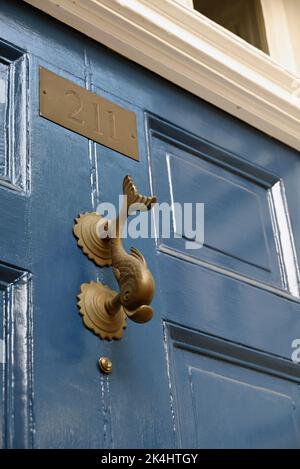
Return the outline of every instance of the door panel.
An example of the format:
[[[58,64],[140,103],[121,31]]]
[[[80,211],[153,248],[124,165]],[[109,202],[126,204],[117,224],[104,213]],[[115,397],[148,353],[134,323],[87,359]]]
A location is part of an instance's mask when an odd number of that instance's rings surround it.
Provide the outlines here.
[[[196,246],[190,250],[185,246],[187,238],[160,240],[160,250],[165,246],[201,260],[207,265],[219,266],[224,270],[233,272],[283,288],[299,296],[296,256],[288,257],[293,248],[293,239],[289,231],[289,215],[285,201],[284,186],[280,177],[231,153],[227,148],[218,147],[171,125],[150,117],[149,122],[150,144],[149,150],[153,169],[153,187],[160,200],[166,201],[171,205],[175,203],[195,203],[201,200],[205,205],[205,236],[203,249]],[[169,184],[160,184],[163,178]],[[176,226],[176,214],[172,221]],[[283,233],[289,233],[288,237],[283,237]]]
[[[300,332],[299,285],[297,258],[300,250],[299,182],[300,172],[299,154],[45,15],[24,3],[13,0],[1,2],[0,12],[0,315],[5,351],[5,363],[1,364],[1,446],[12,447],[128,448],[203,447],[299,447],[299,368],[291,362],[291,342]],[[160,202],[205,202],[205,236],[203,248],[186,250],[184,238],[126,239],[126,249],[134,244],[145,256],[157,282],[157,290],[153,303],[155,318],[146,325],[129,323],[121,342],[102,342],[83,326],[76,304],[76,296],[82,283],[98,280],[115,289],[116,285],[111,269],[96,267],[78,248],[72,233],[74,219],[79,213],[96,210],[99,202],[117,202],[125,174],[131,174],[142,193],[156,193]],[[41,66],[136,113],[140,158],[138,163],[39,116],[39,70]],[[114,364],[111,376],[101,375],[97,364],[100,356],[109,356]]]
[[[1,400],[1,447],[27,447],[32,445],[32,434],[30,430],[32,419],[32,358],[32,325],[31,292],[31,277],[29,273],[0,263],[1,323],[1,335],[3,339],[3,360],[1,360],[2,373]]]
[[[178,433],[182,447],[209,448],[291,448],[299,446],[299,415],[300,411],[299,400],[299,379],[297,367],[257,352],[251,352],[237,345],[233,346],[219,339],[192,332],[167,324],[174,384],[175,406],[178,410]]]
[[[0,120],[1,124],[0,131],[0,180],[2,185],[6,185],[11,188],[17,191],[26,191],[29,185],[28,174],[28,166],[26,137],[27,104],[28,58],[24,51],[2,40],[0,51]]]

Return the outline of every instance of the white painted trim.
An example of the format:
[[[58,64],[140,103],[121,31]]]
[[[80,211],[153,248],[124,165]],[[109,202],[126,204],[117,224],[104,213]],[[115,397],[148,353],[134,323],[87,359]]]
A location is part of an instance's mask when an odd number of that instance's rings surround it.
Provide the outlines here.
[[[177,0],[177,2],[182,4],[183,5],[187,6],[191,8],[194,8],[194,4],[193,0]]]
[[[265,54],[189,7],[184,5],[178,0],[24,0],[31,4],[136,62],[164,77],[185,89],[300,151],[300,103],[299,94],[295,90],[296,77],[282,67]]]

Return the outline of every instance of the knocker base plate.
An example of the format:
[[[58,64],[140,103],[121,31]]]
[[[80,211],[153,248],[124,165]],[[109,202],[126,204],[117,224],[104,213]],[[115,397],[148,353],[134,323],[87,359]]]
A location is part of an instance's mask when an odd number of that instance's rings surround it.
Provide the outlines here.
[[[112,299],[117,293],[101,283],[92,282],[88,284],[82,284],[80,292],[78,296],[78,306],[84,322],[85,326],[103,339],[109,340],[116,339],[121,339],[123,336],[123,331],[126,326],[126,316],[122,305],[116,315],[112,315],[107,312],[105,305],[106,301]]]
[[[78,241],[78,245],[88,257],[88,258],[92,260],[99,266],[109,266],[112,264],[111,253],[111,249],[109,239],[100,239],[96,231],[97,223],[103,218],[98,213],[94,212],[81,214],[77,219],[74,226],[73,231]]]

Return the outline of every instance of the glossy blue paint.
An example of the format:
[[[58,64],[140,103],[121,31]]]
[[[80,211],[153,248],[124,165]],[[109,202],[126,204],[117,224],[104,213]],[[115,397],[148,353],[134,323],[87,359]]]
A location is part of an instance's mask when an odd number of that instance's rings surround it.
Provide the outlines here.
[[[134,447],[299,447],[299,397],[300,367],[291,363],[291,341],[300,336],[300,305],[291,278],[295,257],[287,264],[287,239],[280,236],[286,227],[293,232],[296,253],[300,253],[300,167],[299,154],[50,18],[25,4],[13,0],[0,2],[0,78],[5,84],[5,98],[0,106],[0,314],[3,326],[0,337],[5,339],[6,350],[1,399],[1,445],[11,447],[129,448]],[[129,324],[122,342],[104,343],[83,327],[75,303],[80,284],[97,278],[112,287],[116,286],[110,269],[97,269],[79,250],[72,235],[73,219],[81,212],[94,210],[100,201],[116,202],[124,175],[130,173],[145,194],[152,188],[162,202],[174,198],[180,202],[205,202],[205,246],[199,250],[185,250],[183,239],[126,240],[127,247],[133,244],[144,253],[157,281],[157,293],[153,304],[157,314],[147,325]],[[93,91],[136,113],[141,161],[135,162],[40,117],[38,72],[40,65]],[[96,363],[102,354],[113,360],[113,374],[101,376]],[[287,207],[284,218],[278,213],[281,202]]]
[[[31,277],[29,273],[4,264],[0,264],[1,322],[4,349],[1,378],[1,410],[0,441],[1,447],[13,448],[18,447],[32,447],[33,413],[32,403],[33,383],[32,379],[33,369],[32,340],[32,325],[31,284]]]

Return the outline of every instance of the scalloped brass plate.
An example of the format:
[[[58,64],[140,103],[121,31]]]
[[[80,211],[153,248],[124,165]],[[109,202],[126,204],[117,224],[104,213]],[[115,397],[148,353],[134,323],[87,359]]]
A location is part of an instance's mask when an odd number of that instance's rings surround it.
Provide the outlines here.
[[[101,283],[92,282],[88,284],[82,284],[80,292],[78,296],[78,306],[84,322],[85,326],[103,339],[110,340],[123,338],[123,331],[126,326],[126,315],[122,306],[117,313],[118,314],[111,315],[107,312],[105,304],[107,300],[113,299],[116,293]]]
[[[109,266],[112,264],[111,253],[111,246],[108,239],[100,239],[96,232],[96,226],[101,218],[101,216],[95,212],[81,214],[76,220],[73,231],[78,241],[78,245],[87,256],[99,266]]]

